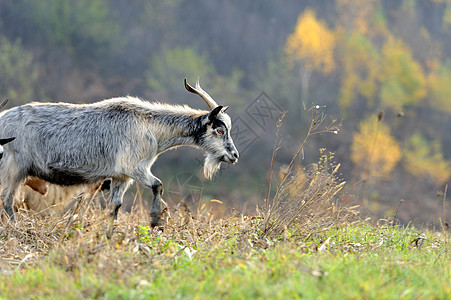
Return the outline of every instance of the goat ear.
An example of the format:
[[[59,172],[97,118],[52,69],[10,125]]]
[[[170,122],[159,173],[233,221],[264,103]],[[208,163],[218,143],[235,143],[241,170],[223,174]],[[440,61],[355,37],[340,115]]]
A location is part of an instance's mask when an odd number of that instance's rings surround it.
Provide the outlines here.
[[[212,121],[221,111],[222,113],[222,111],[224,107],[222,106],[218,106],[216,107],[209,113],[208,117],[209,121]]]
[[[0,139],[0,145],[4,145],[14,140],[16,138],[14,137],[10,138]]]

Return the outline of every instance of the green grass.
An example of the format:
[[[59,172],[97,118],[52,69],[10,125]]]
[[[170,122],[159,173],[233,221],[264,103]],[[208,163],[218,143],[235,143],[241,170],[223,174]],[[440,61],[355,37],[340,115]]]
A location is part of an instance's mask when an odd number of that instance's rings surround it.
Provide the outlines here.
[[[305,236],[293,236],[285,241],[264,241],[260,247],[258,241],[250,239],[246,241],[240,240],[241,228],[232,226],[222,229],[223,237],[213,243],[205,239],[213,232],[206,232],[191,249],[175,238],[164,237],[150,231],[144,226],[140,226],[136,232],[141,245],[150,249],[144,259],[142,252],[122,244],[108,245],[110,255],[106,256],[90,254],[80,250],[74,264],[65,264],[59,249],[36,265],[0,276],[0,294],[2,298],[12,299],[35,298],[73,299],[88,298],[121,299],[147,299],[151,298],[178,299],[190,298],[209,299],[226,298],[239,299],[262,298],[297,299],[410,299],[451,298],[451,292],[449,244],[442,235],[424,232],[426,238],[420,248],[416,250],[414,240],[422,233],[413,228],[376,227],[364,224],[358,224]],[[192,250],[197,251],[190,257]]]

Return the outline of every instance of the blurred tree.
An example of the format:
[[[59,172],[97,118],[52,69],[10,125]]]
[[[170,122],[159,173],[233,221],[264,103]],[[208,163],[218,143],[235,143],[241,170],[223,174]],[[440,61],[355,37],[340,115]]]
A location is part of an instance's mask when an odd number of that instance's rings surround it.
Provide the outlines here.
[[[395,138],[390,133],[390,128],[379,120],[381,119],[372,118],[361,121],[358,132],[354,133],[353,142],[351,146],[351,159],[357,168],[361,178],[366,178],[370,177],[375,178],[384,178],[388,177],[401,158],[401,150],[399,145]]]
[[[333,55],[335,46],[335,38],[333,33],[324,22],[317,20],[314,10],[306,9],[299,17],[294,32],[288,36],[285,45],[285,52],[288,63],[293,67],[297,63],[300,69],[301,89],[301,100],[307,103],[308,99],[308,90],[311,73],[316,70],[324,74],[328,74],[335,68],[335,64]]]
[[[371,24],[370,23],[372,20],[375,12],[377,1],[375,0],[337,0],[336,3],[337,11],[339,15],[339,24],[344,27],[346,31],[356,31],[362,34],[367,34],[371,31],[370,28]]]
[[[157,53],[150,58],[150,64],[146,76],[148,85],[152,92],[158,92],[165,93],[169,95],[184,89],[183,84],[183,79],[186,78],[191,82],[196,80],[198,76],[200,77],[204,86],[209,85],[208,81],[215,75],[215,71],[208,61],[207,57],[200,55],[191,47],[183,47],[169,48],[163,47],[160,52]]]
[[[413,58],[409,49],[401,40],[389,37],[382,50],[383,56],[382,63],[382,67],[380,97],[382,106],[396,111],[400,111],[407,106],[415,106],[427,95],[426,80],[421,65]]]
[[[248,100],[256,96],[253,94],[251,94],[245,89],[240,86],[240,82],[244,76],[244,72],[238,69],[234,69],[230,75],[226,76],[222,76],[216,73],[216,75],[209,79],[205,78],[209,93],[210,94],[221,103],[229,105],[234,107],[234,110],[244,107]]]
[[[437,62],[437,68],[430,73],[427,78],[429,90],[430,98],[430,105],[434,108],[439,112],[443,111],[451,115],[451,62],[447,61],[446,63],[438,64]]]
[[[97,63],[116,45],[118,29],[117,23],[111,17],[107,0],[79,0],[75,1],[55,0],[43,0],[39,1],[27,0],[19,0],[12,3],[3,5],[10,26],[14,27],[9,30],[21,38],[28,45],[55,50],[62,49],[67,52],[80,63]]]
[[[182,98],[186,96],[186,92],[182,81],[186,77],[191,84],[195,83],[198,77],[200,78],[201,86],[206,88],[211,95],[229,105],[238,104],[245,104],[247,97],[246,91],[240,87],[240,81],[244,74],[240,70],[236,69],[228,76],[220,76],[216,71],[206,56],[198,54],[192,47],[183,47],[169,48],[163,47],[162,50],[150,58],[150,65],[146,75],[148,85],[153,93],[164,93],[172,99]]]
[[[366,105],[369,109],[374,107],[374,99],[376,95],[378,86],[378,77],[380,73],[380,55],[377,49],[369,39],[359,32],[354,31],[345,37],[344,43],[341,46],[341,51],[338,51],[340,60],[343,66],[342,77],[341,75],[342,83],[340,89],[339,103],[342,114],[346,114],[350,106],[352,106],[359,97],[363,97],[366,101]]]
[[[451,177],[451,163],[444,158],[441,149],[440,143],[436,141],[431,144],[419,134],[413,134],[409,140],[407,148],[403,151],[404,157],[404,169],[411,174],[419,178],[425,178],[433,184],[433,185],[440,186],[447,182]]]
[[[27,101],[38,93],[36,85],[35,86],[38,76],[38,66],[33,61],[33,55],[27,51],[22,47],[21,43],[17,41],[12,43],[5,37],[0,37],[0,68],[1,72],[0,89],[0,94],[2,99],[7,98],[11,99],[16,105]]]
[[[422,64],[427,65],[429,59],[440,57],[441,49],[441,42],[438,42],[430,33],[428,27],[433,30],[435,28],[428,25],[430,24],[421,18],[436,19],[437,26],[440,21],[437,16],[435,16],[433,12],[435,4],[429,3],[432,1],[420,1],[404,0],[398,2],[402,3],[397,10],[392,12],[393,21],[391,30],[391,34],[409,45],[409,50],[414,58]],[[426,12],[423,10],[431,10],[433,11]]]
[[[445,30],[447,30],[445,29],[451,30],[451,1],[448,1],[447,5],[446,3],[446,7],[443,16],[443,26]]]
[[[132,2],[121,0],[109,0],[108,3],[110,7],[111,13],[119,27],[120,37],[120,46],[113,50],[113,60],[117,63],[108,65],[110,71],[129,80],[131,78],[140,82],[141,93],[145,93],[146,80],[144,75],[148,68],[147,61],[150,53],[154,54],[159,51],[162,47],[171,47],[183,45],[180,41],[182,37],[177,26],[177,18],[176,14],[178,6],[180,6],[180,0],[169,0],[165,1],[153,0],[135,0]]]
[[[283,56],[283,52],[281,51],[273,56],[268,56],[265,69],[260,70],[261,74],[255,77],[255,85],[257,90],[264,91],[276,100],[281,107],[285,110],[295,110],[299,108],[298,93],[292,87],[298,83],[298,79],[294,77],[291,70]],[[294,119],[299,121],[299,115],[293,115]],[[286,115],[289,119],[290,114]]]

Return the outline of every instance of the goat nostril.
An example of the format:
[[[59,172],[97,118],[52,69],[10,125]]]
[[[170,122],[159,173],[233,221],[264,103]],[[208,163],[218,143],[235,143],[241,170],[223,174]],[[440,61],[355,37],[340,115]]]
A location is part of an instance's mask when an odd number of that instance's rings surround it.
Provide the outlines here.
[[[239,158],[239,154],[237,152],[233,152],[233,154],[232,154],[235,159],[238,159]]]

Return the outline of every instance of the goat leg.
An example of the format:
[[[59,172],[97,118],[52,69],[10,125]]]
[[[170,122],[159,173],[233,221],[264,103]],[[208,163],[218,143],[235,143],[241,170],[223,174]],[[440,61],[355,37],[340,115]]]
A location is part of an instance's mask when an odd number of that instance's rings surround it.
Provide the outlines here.
[[[151,214],[151,226],[153,227],[162,226],[163,224],[163,217],[164,213],[167,209],[167,204],[162,200],[163,186],[160,181],[158,183],[153,186],[152,190],[154,194],[154,199],[153,201],[150,216]]]
[[[121,204],[113,204],[109,217],[109,222],[106,234],[107,239],[111,239],[113,233],[114,225],[114,224],[117,219],[118,211],[121,206]]]

